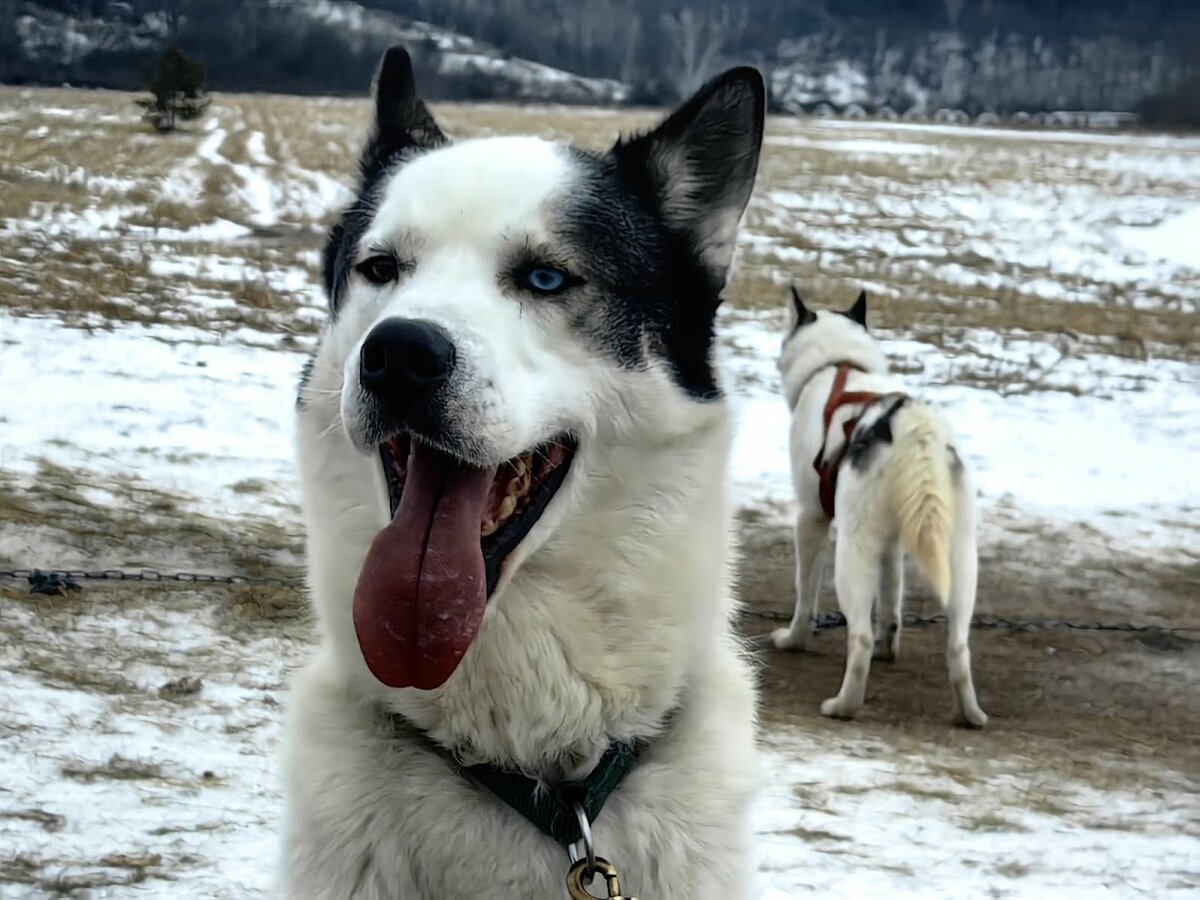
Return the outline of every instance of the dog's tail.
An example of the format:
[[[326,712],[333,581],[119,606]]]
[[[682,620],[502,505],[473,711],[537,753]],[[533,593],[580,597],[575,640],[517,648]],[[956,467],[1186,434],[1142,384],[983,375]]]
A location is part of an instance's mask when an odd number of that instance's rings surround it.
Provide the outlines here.
[[[936,412],[920,403],[910,402],[897,412],[892,424],[893,452],[887,464],[886,487],[890,503],[899,524],[900,538],[905,550],[915,558],[944,607],[948,602],[951,585],[951,554],[955,525],[956,508],[953,477],[950,466],[949,437],[946,427]]]

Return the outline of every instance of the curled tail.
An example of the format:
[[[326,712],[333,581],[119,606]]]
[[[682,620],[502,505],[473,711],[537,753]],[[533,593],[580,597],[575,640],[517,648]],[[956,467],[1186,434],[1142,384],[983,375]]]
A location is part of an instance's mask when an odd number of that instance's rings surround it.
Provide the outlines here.
[[[887,466],[886,483],[890,504],[898,521],[901,541],[906,551],[914,556],[944,607],[948,601],[951,584],[951,553],[956,516],[955,490],[948,449],[949,437],[945,426],[935,412],[919,403],[910,403],[898,412],[892,423],[893,447]]]

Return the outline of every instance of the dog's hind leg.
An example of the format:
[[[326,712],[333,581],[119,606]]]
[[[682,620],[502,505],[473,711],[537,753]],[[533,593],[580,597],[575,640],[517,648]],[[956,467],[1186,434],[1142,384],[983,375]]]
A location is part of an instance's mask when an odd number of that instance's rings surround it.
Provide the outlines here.
[[[775,648],[787,650],[802,650],[812,631],[812,620],[822,583],[828,537],[828,525],[827,520],[800,513],[795,526],[795,553],[796,557],[795,580],[796,601],[793,616],[789,626],[777,629],[770,635]]]
[[[822,715],[838,718],[852,718],[863,705],[871,660],[873,642],[872,625],[872,611],[875,596],[880,584],[883,553],[882,543],[870,523],[862,524],[848,520],[839,525],[835,561],[835,580],[839,605],[846,619],[847,635],[847,656],[842,684],[838,695],[821,703]]]
[[[976,541],[970,516],[957,528],[952,555],[952,583],[947,613],[947,660],[951,684],[954,695],[956,719],[959,723],[971,727],[983,727],[989,719],[978,704],[971,671],[971,659],[969,647],[969,633],[976,595],[978,561]]]
[[[897,539],[884,553],[880,573],[874,652],[874,659],[892,661],[898,656],[901,641],[904,562],[903,550]]]

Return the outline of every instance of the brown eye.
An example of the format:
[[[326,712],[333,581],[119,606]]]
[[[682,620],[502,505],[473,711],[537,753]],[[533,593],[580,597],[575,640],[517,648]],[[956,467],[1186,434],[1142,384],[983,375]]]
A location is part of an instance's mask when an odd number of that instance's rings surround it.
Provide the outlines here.
[[[364,260],[356,266],[356,270],[372,284],[381,285],[397,281],[399,274],[399,267],[396,260],[392,257],[384,255],[378,255]]]

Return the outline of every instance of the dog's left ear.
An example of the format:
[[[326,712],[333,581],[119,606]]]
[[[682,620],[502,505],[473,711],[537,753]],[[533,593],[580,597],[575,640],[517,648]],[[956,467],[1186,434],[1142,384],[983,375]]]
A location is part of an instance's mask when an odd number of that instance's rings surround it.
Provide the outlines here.
[[[722,288],[734,249],[738,224],[754,186],[762,140],[765,110],[765,89],[761,74],[752,67],[738,67],[712,79],[653,131],[626,141],[619,141],[612,150],[621,169],[648,187],[657,204],[659,214],[673,230],[685,236],[718,285]]]
[[[860,293],[856,301],[852,307],[843,314],[861,326],[865,329],[867,326],[867,296],[864,288]]]
[[[799,292],[795,285],[791,285],[790,290],[793,306],[796,316],[796,320],[793,330],[797,330],[801,327],[811,324],[816,321],[816,314],[805,305]]]
[[[385,167],[396,154],[408,148],[433,149],[446,143],[447,139],[417,93],[411,59],[404,47],[394,46],[387,50],[382,59],[376,76],[374,89],[375,117],[371,136],[363,152],[361,163],[364,177],[369,177]]]

